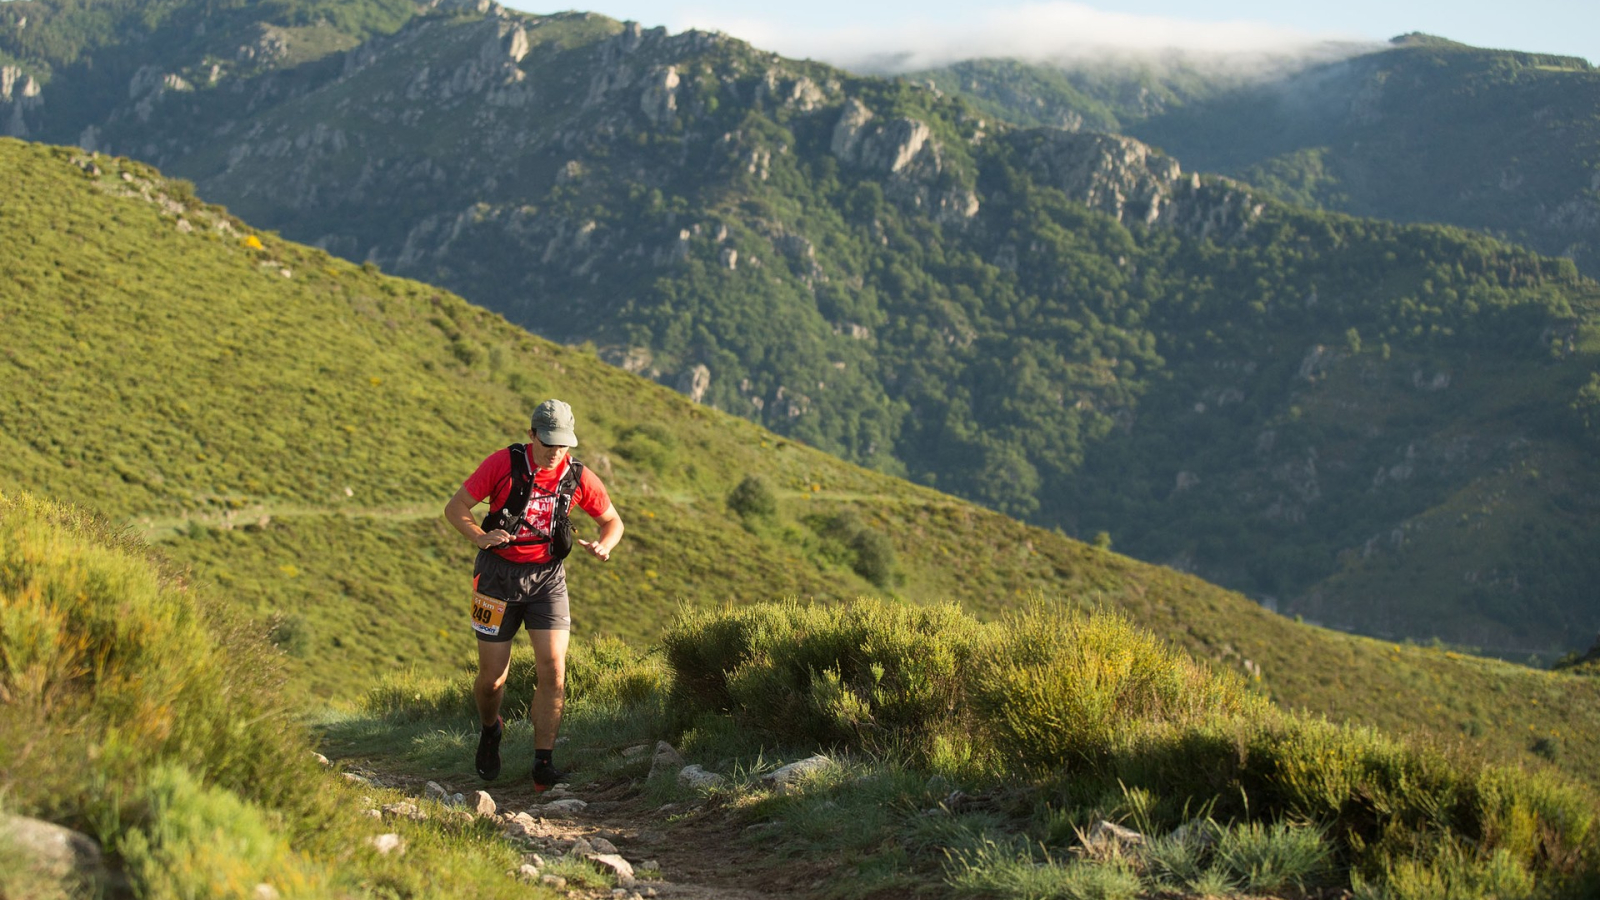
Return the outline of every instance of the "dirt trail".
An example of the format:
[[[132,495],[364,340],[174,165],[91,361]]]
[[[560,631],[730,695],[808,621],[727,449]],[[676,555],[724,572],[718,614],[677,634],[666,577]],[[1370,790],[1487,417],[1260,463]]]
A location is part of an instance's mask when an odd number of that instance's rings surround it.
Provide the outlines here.
[[[658,805],[645,799],[639,779],[604,780],[539,794],[533,790],[531,779],[506,775],[494,783],[451,783],[444,787],[470,795],[485,789],[498,805],[497,817],[503,824],[514,814],[525,812],[533,818],[531,842],[517,845],[550,861],[562,855],[576,840],[603,838],[616,846],[618,853],[637,867],[643,860],[658,862],[660,877],[641,878],[623,894],[684,900],[804,900],[818,893],[833,866],[795,859],[778,861],[756,841],[744,838],[744,825],[732,811],[706,801]],[[371,775],[382,785],[420,798],[425,795],[427,778],[381,771],[381,760],[364,760],[349,770]],[[613,897],[612,889],[569,889],[567,896],[584,900]],[[582,799],[588,806],[576,812],[556,810],[548,805],[564,799]]]

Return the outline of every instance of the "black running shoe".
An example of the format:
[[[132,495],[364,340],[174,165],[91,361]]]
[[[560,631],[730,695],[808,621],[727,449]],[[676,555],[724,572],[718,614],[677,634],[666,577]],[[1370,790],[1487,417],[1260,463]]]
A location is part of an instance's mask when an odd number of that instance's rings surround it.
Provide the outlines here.
[[[503,732],[503,719],[499,717],[493,727],[484,727],[481,732],[475,759],[477,772],[482,779],[491,781],[497,778],[501,770],[501,760],[499,749]]]
[[[570,773],[557,769],[552,762],[539,761],[535,764],[532,774],[535,792],[543,792],[566,780]]]

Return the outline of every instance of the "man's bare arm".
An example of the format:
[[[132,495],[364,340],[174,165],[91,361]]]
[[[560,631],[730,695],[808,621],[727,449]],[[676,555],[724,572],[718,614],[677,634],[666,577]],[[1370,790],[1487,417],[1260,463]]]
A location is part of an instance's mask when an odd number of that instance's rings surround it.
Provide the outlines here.
[[[481,501],[473,496],[462,486],[447,503],[444,512],[446,520],[480,549],[485,549],[509,542],[512,536],[502,529],[484,532],[470,510]]]
[[[577,540],[577,542],[597,558],[603,561],[608,560],[610,553],[620,541],[624,530],[624,525],[614,506],[609,504],[605,511],[595,518],[600,530],[599,537],[594,541]]]

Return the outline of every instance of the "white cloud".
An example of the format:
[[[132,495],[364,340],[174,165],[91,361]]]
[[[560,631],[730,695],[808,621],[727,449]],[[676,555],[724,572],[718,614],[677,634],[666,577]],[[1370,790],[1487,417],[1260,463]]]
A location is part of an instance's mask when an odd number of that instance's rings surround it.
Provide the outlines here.
[[[1358,42],[1364,48],[1372,42],[1343,35],[1317,34],[1255,21],[1214,22],[1103,11],[1070,0],[1056,0],[975,11],[961,19],[910,16],[890,27],[833,21],[822,25],[800,25],[786,19],[705,8],[700,10],[680,9],[669,24],[674,31],[689,27],[720,30],[785,56],[812,58],[859,71],[911,71],[979,57],[1013,57],[1034,60],[1060,60],[1100,55],[1166,55],[1175,51],[1189,57],[1336,56],[1327,46],[1332,41]]]

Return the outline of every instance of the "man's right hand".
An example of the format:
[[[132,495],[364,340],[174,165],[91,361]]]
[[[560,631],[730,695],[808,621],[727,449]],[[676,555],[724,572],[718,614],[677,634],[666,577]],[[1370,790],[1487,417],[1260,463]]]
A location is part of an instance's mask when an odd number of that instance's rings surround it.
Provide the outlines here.
[[[474,543],[481,550],[485,550],[511,542],[511,535],[503,529],[497,529],[492,531],[482,533],[474,538]]]

